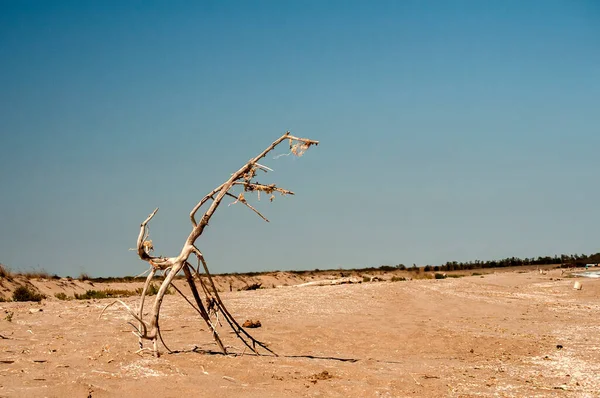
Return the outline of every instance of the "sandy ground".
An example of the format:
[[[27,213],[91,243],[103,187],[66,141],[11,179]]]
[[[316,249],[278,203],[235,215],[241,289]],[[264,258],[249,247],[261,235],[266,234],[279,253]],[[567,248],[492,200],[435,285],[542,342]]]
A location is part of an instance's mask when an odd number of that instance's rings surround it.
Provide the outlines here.
[[[182,396],[243,397],[321,396],[328,397],[476,397],[600,397],[600,279],[562,279],[558,269],[541,276],[538,272],[509,272],[453,279],[374,282],[332,286],[290,287],[221,293],[225,303],[237,320],[259,319],[263,327],[249,330],[255,337],[269,344],[279,357],[249,355],[225,326],[219,331],[235,357],[204,352],[217,349],[198,314],[177,295],[166,296],[161,319],[164,340],[176,353],[155,358],[147,354],[137,355],[137,338],[130,333],[129,316],[118,306],[109,307],[99,321],[101,310],[113,300],[69,301],[45,300],[40,303],[0,303],[0,334],[8,339],[0,339],[0,397],[178,397]],[[575,280],[583,282],[583,290],[572,289]],[[133,297],[124,300],[134,306],[137,300]],[[11,322],[4,318],[12,313]]]

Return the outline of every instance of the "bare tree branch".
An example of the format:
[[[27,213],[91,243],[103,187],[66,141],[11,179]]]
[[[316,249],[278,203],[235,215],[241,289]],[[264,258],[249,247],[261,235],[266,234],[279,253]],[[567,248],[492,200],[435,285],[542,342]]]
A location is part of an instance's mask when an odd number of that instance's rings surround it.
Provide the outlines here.
[[[141,224],[136,247],[139,258],[152,266],[143,288],[139,311],[135,312],[123,302],[118,300],[138,323],[135,334],[139,337],[140,351],[149,350],[143,347],[142,340],[150,340],[153,344],[153,353],[158,356],[157,338],[161,338],[159,324],[159,315],[163,299],[174,278],[179,272],[183,270],[198,307],[193,306],[200,314],[211,330],[216,343],[225,354],[226,350],[221,340],[198,291],[194,282],[193,267],[187,262],[190,255],[195,254],[203,268],[208,285],[204,281],[199,269],[194,270],[202,289],[209,310],[221,313],[238,338],[249,348],[258,354],[257,346],[276,356],[276,354],[264,344],[255,339],[239,325],[225,306],[220,297],[202,253],[195,247],[195,242],[200,237],[225,196],[237,199],[234,203],[241,202],[267,222],[270,221],[248,202],[242,192],[237,195],[230,192],[235,186],[242,186],[244,192],[257,192],[260,197],[261,192],[271,194],[271,201],[274,197],[273,193],[277,192],[283,195],[294,195],[292,191],[277,187],[276,184],[262,184],[254,181],[258,170],[270,173],[274,170],[257,162],[284,141],[288,142],[291,155],[301,156],[310,146],[319,145],[318,141],[296,137],[286,132],[255,157],[251,159],[227,180],[203,197],[193,208],[189,215],[192,225],[192,229],[180,253],[175,257],[151,256],[154,247],[149,237],[149,229],[148,224],[158,211],[157,207]],[[152,280],[158,270],[162,270],[165,276],[157,293],[150,314],[149,321],[143,320],[143,312],[145,295]],[[198,222],[195,214],[211,199],[210,205]],[[184,295],[179,289],[175,288],[179,293]],[[187,302],[191,302],[184,296]]]
[[[252,210],[264,220],[264,221],[269,222],[269,220],[265,217],[257,210],[247,202],[242,193],[237,197],[233,195],[228,192],[227,195],[236,199],[237,200],[229,205],[234,204],[238,202],[239,201]]]
[[[140,224],[140,231],[137,242],[137,252],[141,259],[146,260],[149,256],[149,255],[144,248],[144,243],[148,237],[148,229],[147,225],[150,220],[155,216],[159,209],[157,208]]]

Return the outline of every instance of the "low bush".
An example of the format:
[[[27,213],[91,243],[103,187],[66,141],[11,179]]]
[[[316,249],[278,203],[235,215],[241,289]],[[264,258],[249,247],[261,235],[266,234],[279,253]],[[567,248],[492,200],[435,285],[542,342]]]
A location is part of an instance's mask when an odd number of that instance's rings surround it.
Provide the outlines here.
[[[261,288],[262,284],[263,283],[255,283],[248,285],[241,288],[240,290],[244,291],[251,290],[257,290]]]
[[[393,282],[404,281],[408,280],[404,277],[398,276],[392,276],[391,281]]]
[[[150,284],[148,287],[146,294],[148,296],[152,296],[157,294],[159,290],[159,287],[153,283],[150,283]],[[143,287],[141,287],[136,289],[135,293],[141,295],[143,291]],[[170,291],[167,291],[167,294],[170,294]]]
[[[101,291],[91,290],[87,290],[86,292],[82,294],[74,293],[74,298],[78,300],[93,299],[100,299],[107,298],[107,296],[105,292]]]
[[[84,294],[80,294],[74,293],[75,299],[81,300],[92,299],[117,298],[128,297],[136,295],[135,291],[122,290],[112,289],[107,289],[102,291],[92,290],[87,290]]]
[[[148,287],[147,291],[147,295],[152,296],[157,294],[159,290],[159,287],[153,283],[151,283]]]
[[[38,293],[26,286],[18,286],[13,293],[13,301],[25,302],[28,301],[40,302],[41,300],[45,298],[45,295]]]
[[[435,279],[446,279],[447,275],[445,274],[439,273],[435,273],[434,275]]]
[[[434,279],[434,274],[428,272],[426,273],[419,273],[413,274],[412,278],[415,280],[420,280],[424,279],[428,280],[430,279]]]
[[[71,300],[71,297],[67,296],[64,292],[58,292],[60,293],[55,293],[55,297],[60,300]]]

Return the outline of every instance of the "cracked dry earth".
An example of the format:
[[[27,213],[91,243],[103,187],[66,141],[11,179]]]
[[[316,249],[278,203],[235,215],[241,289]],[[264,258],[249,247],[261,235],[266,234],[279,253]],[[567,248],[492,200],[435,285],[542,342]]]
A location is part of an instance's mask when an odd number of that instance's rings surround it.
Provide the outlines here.
[[[250,330],[257,338],[270,344],[280,357],[243,355],[227,356],[210,354],[216,347],[198,315],[177,295],[166,296],[161,321],[165,342],[178,353],[163,355],[159,358],[135,354],[138,339],[130,333],[129,318],[121,308],[112,305],[98,321],[101,310],[112,300],[82,301],[45,301],[40,304],[0,303],[2,318],[12,312],[12,321],[0,320],[0,334],[9,339],[0,339],[0,397],[177,397],[181,396],[242,397],[320,396],[335,397],[494,397],[600,397],[600,279],[562,279],[558,270],[546,274],[511,272],[442,280],[425,280],[398,282],[374,282],[350,285],[295,287],[222,293],[222,298],[237,320],[260,319],[262,327]],[[242,354],[242,346],[226,327],[219,329],[231,351]],[[583,282],[583,290],[572,289],[575,280]],[[127,302],[134,306],[137,300],[130,297]]]

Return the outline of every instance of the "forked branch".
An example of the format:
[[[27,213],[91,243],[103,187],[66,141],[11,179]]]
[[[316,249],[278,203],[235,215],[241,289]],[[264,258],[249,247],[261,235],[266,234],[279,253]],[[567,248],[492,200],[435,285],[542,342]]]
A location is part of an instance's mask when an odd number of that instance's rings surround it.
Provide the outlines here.
[[[255,339],[240,326],[225,306],[219,295],[203,255],[195,245],[225,196],[234,198],[236,203],[240,202],[260,216],[265,221],[270,221],[248,202],[243,192],[253,192],[269,194],[272,201],[274,193],[293,195],[292,191],[278,187],[274,184],[261,184],[254,180],[259,170],[265,173],[272,172],[272,169],[258,162],[283,142],[288,141],[290,154],[301,156],[309,147],[318,145],[318,141],[294,136],[286,132],[255,157],[251,159],[231,176],[228,180],[211,191],[195,205],[189,215],[192,225],[192,229],[180,253],[175,257],[152,256],[154,247],[149,237],[149,229],[148,224],[157,213],[158,207],[141,223],[137,243],[137,252],[140,259],[149,263],[152,267],[144,286],[138,312],[134,311],[124,302],[119,301],[137,322],[138,326],[133,325],[140,340],[140,350],[145,350],[142,343],[144,339],[153,341],[153,353],[158,356],[157,338],[161,338],[158,320],[162,302],[166,293],[174,278],[179,272],[183,271],[196,302],[195,307],[180,289],[175,288],[199,313],[210,329],[217,344],[223,353],[227,353],[215,326],[211,321],[209,311],[220,313],[240,340],[249,348],[259,355],[259,347],[274,355],[277,355],[264,344]],[[145,297],[149,285],[159,270],[163,271],[164,278],[154,300],[149,321],[143,320],[143,312]],[[202,274],[199,269],[194,270],[188,261],[191,254],[196,256],[203,269]],[[196,219],[196,214],[208,201],[212,201],[198,222]],[[200,293],[196,287],[196,279],[200,284],[208,310],[205,306]],[[237,194],[230,192],[239,185],[244,190]]]

